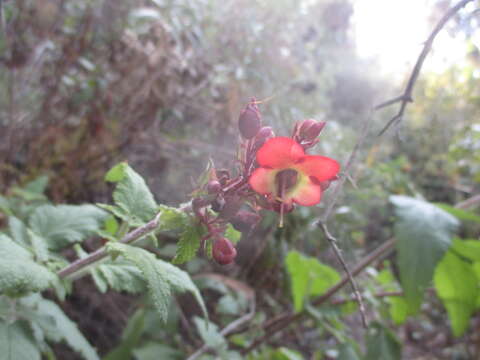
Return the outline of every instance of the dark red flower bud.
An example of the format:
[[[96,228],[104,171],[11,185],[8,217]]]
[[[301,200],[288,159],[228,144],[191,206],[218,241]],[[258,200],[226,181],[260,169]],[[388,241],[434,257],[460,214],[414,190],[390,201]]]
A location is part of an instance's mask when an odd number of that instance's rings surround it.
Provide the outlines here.
[[[220,182],[216,180],[211,180],[207,185],[207,192],[210,194],[216,194],[220,192],[222,188]]]
[[[237,254],[236,250],[232,243],[226,238],[220,238],[215,240],[213,244],[212,255],[216,262],[221,265],[224,265],[232,263]]]
[[[240,132],[243,137],[247,139],[250,139],[256,136],[260,129],[261,125],[261,118],[259,110],[255,102],[255,99],[252,100],[242,111],[239,117],[238,123]]]
[[[235,229],[239,231],[244,233],[248,233],[251,229],[257,225],[261,218],[258,214],[248,211],[244,210],[240,210],[231,221],[231,223]]]
[[[255,138],[255,142],[254,147],[256,149],[260,148],[266,141],[267,140],[275,136],[275,135],[272,128],[268,126],[265,126],[260,129]]]
[[[302,140],[311,141],[315,140],[326,125],[326,122],[320,121],[316,121],[312,119],[306,119],[300,124],[299,129],[299,135]]]

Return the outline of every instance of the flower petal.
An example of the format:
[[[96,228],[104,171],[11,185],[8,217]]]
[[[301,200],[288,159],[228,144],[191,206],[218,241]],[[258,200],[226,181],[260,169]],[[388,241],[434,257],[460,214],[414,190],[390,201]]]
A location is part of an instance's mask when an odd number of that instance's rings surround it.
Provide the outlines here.
[[[282,169],[291,166],[303,156],[304,156],[304,150],[297,142],[290,138],[286,137],[275,137],[266,141],[264,145],[257,151],[257,161],[260,166],[264,167]]]
[[[321,187],[309,179],[307,181],[289,194],[290,199],[297,204],[304,206],[312,206],[317,204],[321,201],[322,191]],[[285,199],[287,203],[289,199]]]
[[[265,195],[267,195],[275,192],[275,177],[279,170],[273,169],[268,169],[260,167],[255,170],[252,174],[249,179],[249,183],[253,190],[258,193]]]
[[[340,165],[336,160],[326,157],[322,156],[310,155],[305,155],[295,164],[294,168],[300,172],[306,175],[314,178],[313,180],[318,182],[322,182],[328,180],[332,180],[338,173],[340,169]]]

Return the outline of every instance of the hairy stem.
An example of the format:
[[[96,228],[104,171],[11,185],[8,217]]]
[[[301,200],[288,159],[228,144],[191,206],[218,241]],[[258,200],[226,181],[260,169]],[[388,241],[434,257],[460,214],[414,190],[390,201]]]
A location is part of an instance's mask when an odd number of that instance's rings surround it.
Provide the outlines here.
[[[108,254],[105,247],[103,247],[90,254],[85,258],[76,260],[58,272],[57,274],[60,278],[64,278],[72,275],[80,271],[86,267],[106,257]],[[132,231],[124,236],[119,242],[121,243],[128,244],[133,242],[139,239],[152,232],[157,228],[159,224],[159,220],[161,213],[158,213],[154,219],[142,226]]]

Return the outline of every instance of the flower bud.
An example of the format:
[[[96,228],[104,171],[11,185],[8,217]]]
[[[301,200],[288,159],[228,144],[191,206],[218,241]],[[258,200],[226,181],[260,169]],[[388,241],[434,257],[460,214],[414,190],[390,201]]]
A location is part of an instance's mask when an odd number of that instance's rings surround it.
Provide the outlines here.
[[[210,194],[216,194],[220,192],[221,190],[221,185],[219,181],[215,180],[212,180],[208,182],[207,187],[207,192]]]
[[[256,149],[260,148],[266,141],[267,140],[275,136],[275,135],[272,128],[268,126],[265,126],[260,129],[255,138],[255,142],[254,147]]]
[[[246,139],[250,139],[256,136],[260,129],[261,125],[261,120],[260,113],[254,99],[242,110],[242,111],[239,117],[238,123],[240,132],[242,136]]]
[[[232,243],[226,238],[219,238],[214,241],[213,245],[212,254],[215,261],[220,265],[224,265],[232,263],[237,254],[236,250]]]
[[[312,119],[305,119],[300,125],[299,130],[299,134],[302,140],[311,141],[315,140],[326,125],[326,122],[320,121],[316,121]]]
[[[251,229],[257,225],[261,218],[258,214],[248,211],[244,210],[240,210],[231,221],[231,223],[235,229],[239,231],[244,233],[248,233]]]

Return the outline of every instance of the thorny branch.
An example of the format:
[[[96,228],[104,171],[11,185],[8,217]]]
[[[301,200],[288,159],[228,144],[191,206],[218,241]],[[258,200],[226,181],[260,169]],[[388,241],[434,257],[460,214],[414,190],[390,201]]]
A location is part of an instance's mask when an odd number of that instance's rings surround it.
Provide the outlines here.
[[[273,324],[267,324],[264,328],[265,334],[256,340],[248,347],[240,352],[244,355],[252,351],[275,334],[295,322],[301,320],[306,314],[305,310],[294,314],[287,312],[278,316]],[[395,244],[395,239],[391,239],[376,249],[369,255],[362,260],[352,269],[351,273],[352,277],[357,275],[373,262],[392,250]],[[312,305],[317,306],[325,303],[336,293],[347,284],[351,281],[348,276],[344,276],[337,284],[332,287],[323,295],[319,297],[312,302]]]
[[[337,244],[337,240],[330,233],[328,229],[326,224],[321,224],[320,226],[324,233],[341,264],[350,282],[353,289],[355,298],[359,306],[362,322],[363,325],[366,329],[368,325],[366,317],[365,308],[361,295],[350,271],[345,261]]]
[[[403,117],[405,111],[408,103],[413,102],[412,94],[414,86],[417,80],[426,57],[430,51],[434,40],[437,35],[443,28],[448,21],[461,9],[474,0],[462,0],[456,5],[449,9],[440,20],[434,28],[425,42],[422,51],[418,57],[412,72],[402,95],[399,96],[384,102],[376,106],[376,110],[401,102],[400,107],[397,113],[383,128],[379,133],[378,136],[382,135],[394,124],[400,122]]]

